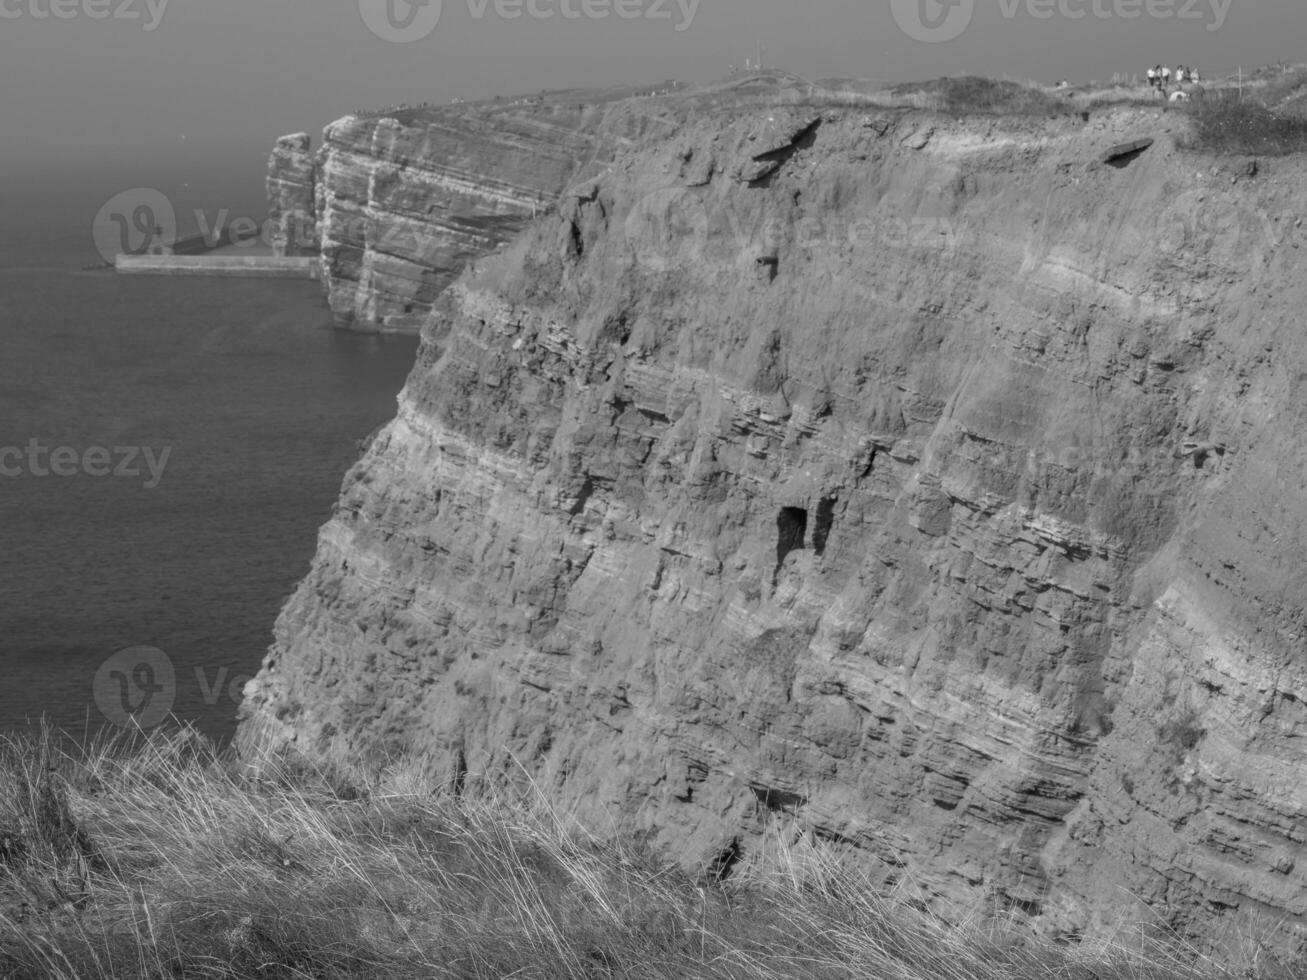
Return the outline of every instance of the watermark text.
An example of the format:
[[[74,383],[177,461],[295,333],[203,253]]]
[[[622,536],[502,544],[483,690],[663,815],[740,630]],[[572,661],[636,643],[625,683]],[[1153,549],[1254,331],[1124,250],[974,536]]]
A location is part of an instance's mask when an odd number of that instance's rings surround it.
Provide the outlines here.
[[[92,689],[93,700],[105,718],[117,726],[149,729],[163,722],[171,713],[178,700],[181,679],[171,657],[161,649],[152,646],[138,645],[117,651],[100,665],[93,680]],[[226,666],[212,670],[196,665],[191,672],[201,700],[207,707],[215,707],[224,697],[234,704],[240,704],[245,686],[252,678],[247,674],[235,674]]]
[[[83,475],[94,478],[139,478],[149,474],[142,486],[146,489],[153,489],[159,485],[171,453],[171,447],[164,447],[159,451],[147,446],[93,446],[81,449],[67,445],[52,447],[33,437],[25,446],[0,446],[0,477],[68,478]]]
[[[1225,25],[1234,0],[891,0],[890,9],[896,23],[907,36],[925,43],[940,43],[957,39],[970,27],[978,8],[988,4],[1003,20],[1014,21],[1023,18],[1039,21],[1058,19],[1070,21],[1107,20],[1136,21],[1144,19],[1205,24],[1206,31],[1215,32]]]
[[[47,20],[68,20],[80,18],[95,20],[143,21],[143,31],[150,34],[159,27],[170,0],[0,0],[0,19],[9,20],[28,19],[40,21]]]
[[[475,21],[491,16],[510,21],[525,18],[532,20],[597,21],[612,19],[669,23],[677,34],[689,29],[697,13],[700,0],[465,0],[468,16]],[[410,43],[424,39],[435,31],[440,21],[443,5],[441,0],[358,0],[360,13],[365,24],[372,33],[383,40],[398,43]]]

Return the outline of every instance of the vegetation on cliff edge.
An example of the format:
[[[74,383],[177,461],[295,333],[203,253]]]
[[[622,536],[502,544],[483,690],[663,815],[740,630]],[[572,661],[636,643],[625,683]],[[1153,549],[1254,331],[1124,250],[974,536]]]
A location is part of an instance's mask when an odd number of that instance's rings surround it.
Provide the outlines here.
[[[1187,145],[1191,148],[1214,154],[1236,154],[1266,156],[1280,156],[1307,151],[1307,117],[1295,110],[1275,110],[1252,98],[1240,100],[1235,93],[1225,90],[1195,102],[1186,109],[1193,119],[1193,134]]]
[[[188,729],[65,751],[46,734],[0,742],[0,975],[9,978],[592,978],[903,978],[1013,980],[1054,977],[1110,979],[1290,976],[1264,959],[1232,974],[1201,958],[1186,963],[1159,945],[1130,951],[1116,944],[1053,947],[995,918],[952,927],[878,893],[819,849],[778,846],[771,871],[745,871],[722,882],[692,879],[639,849],[596,841],[543,804],[537,793],[478,801],[453,796],[410,764],[394,764],[375,777],[342,769],[313,771],[272,759],[238,764]]]

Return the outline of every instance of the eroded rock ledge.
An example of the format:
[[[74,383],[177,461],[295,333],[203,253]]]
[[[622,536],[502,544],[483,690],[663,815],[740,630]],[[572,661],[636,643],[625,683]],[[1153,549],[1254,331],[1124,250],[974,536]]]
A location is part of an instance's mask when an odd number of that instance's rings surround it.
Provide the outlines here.
[[[997,902],[1069,936],[1157,916],[1209,945],[1255,921],[1282,923],[1284,944],[1300,943],[1307,911],[1307,670],[1304,663],[1307,253],[1297,215],[1307,165],[1280,159],[1249,180],[1175,147],[1176,116],[1137,110],[1039,122],[781,106],[700,117],[645,147],[624,151],[499,254],[479,260],[437,300],[397,414],[350,472],[309,574],[278,619],[275,644],[248,692],[240,738],[320,751],[420,750],[453,779],[531,772],[553,798],[602,829],[648,834],[701,868],[728,847],[756,854],[766,832],[809,836],[844,850],[946,914]],[[1101,163],[1109,147],[1148,136],[1156,142],[1122,168]],[[435,137],[425,147],[394,151],[437,173]],[[358,129],[342,127],[333,152],[346,159]]]

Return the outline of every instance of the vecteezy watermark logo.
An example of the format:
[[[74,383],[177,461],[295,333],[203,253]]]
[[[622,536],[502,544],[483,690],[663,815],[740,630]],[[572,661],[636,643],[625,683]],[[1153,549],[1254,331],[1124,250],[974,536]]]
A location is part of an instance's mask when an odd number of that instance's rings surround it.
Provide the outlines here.
[[[101,664],[93,680],[93,700],[107,721],[122,727],[151,728],[164,721],[172,712],[181,691],[180,680],[172,659],[163,651],[153,646],[137,645],[116,652]],[[224,695],[235,705],[241,701],[244,688],[251,678],[248,674],[231,675],[229,667],[219,667],[212,675],[200,665],[193,668],[196,687],[204,704],[213,708]]]
[[[437,28],[442,12],[442,0],[359,0],[359,9],[365,25],[380,39],[396,43],[409,43],[421,40],[429,35]]]
[[[134,646],[118,651],[102,663],[93,680],[93,695],[96,705],[107,720],[116,725],[149,728],[161,723],[172,710],[176,696],[176,678],[172,661],[163,651],[151,646]]]
[[[623,226],[624,235],[639,264],[649,271],[663,272],[680,263],[694,262],[704,245],[709,226],[708,211],[693,191],[684,187],[674,186],[659,189],[641,198],[629,212]],[[743,236],[735,234],[737,240]]]
[[[1251,247],[1274,243],[1265,223],[1265,217],[1219,191],[1188,189],[1179,194],[1154,228],[1157,251],[1174,256],[1196,248],[1224,256],[1231,256]]]
[[[615,17],[622,20],[670,21],[680,13],[673,29],[680,34],[692,25],[700,0],[466,0],[468,15],[475,20],[483,20],[489,13],[502,20],[514,20],[524,17],[534,20],[548,20],[558,18],[565,20],[603,20]],[[423,39],[435,30],[442,12],[441,0],[359,0],[360,13],[366,26],[379,38],[398,43],[409,43]]]
[[[1205,21],[1208,32],[1220,30],[1226,22],[1233,0],[989,0],[995,4],[1002,19],[1011,21],[1022,15],[1034,20],[1051,20],[1057,18],[1077,22],[1084,19],[1134,21],[1142,18],[1165,21]],[[891,0],[891,12],[900,29],[908,36],[921,42],[936,43],[954,40],[968,28],[975,14],[976,0]]]
[[[171,202],[162,192],[151,188],[134,188],[115,195],[97,213],[93,226],[93,236],[96,250],[106,262],[112,263],[117,255],[169,254],[177,237],[177,225],[175,211]]]
[[[637,265],[650,273],[690,267],[710,262],[772,267],[779,261],[782,250],[853,250],[866,253],[911,251],[940,253],[960,248],[963,240],[959,224],[946,214],[895,213],[889,210],[860,214],[832,210],[804,216],[797,221],[783,221],[757,204],[757,198],[728,195],[714,198],[698,188],[673,186],[661,188],[641,197],[626,215],[622,231]]]
[[[1148,229],[1148,245],[1160,260],[1166,262],[1216,264],[1238,269],[1247,283],[1255,285],[1265,279],[1284,275],[1280,262],[1294,263],[1307,246],[1307,218],[1298,210],[1268,211],[1252,204],[1248,198],[1216,188],[1207,187],[1184,190]]]
[[[52,476],[63,478],[84,475],[95,478],[113,477],[124,478],[139,478],[144,476],[140,463],[144,463],[150,478],[142,483],[144,489],[151,490],[158,486],[171,453],[171,447],[165,447],[157,453],[152,447],[126,446],[93,446],[82,450],[69,446],[50,447],[34,437],[24,446],[0,446],[0,478],[34,477],[41,478]]]
[[[1161,217],[1156,228],[1156,248],[1163,253],[1178,254],[1197,249],[1206,254],[1227,259],[1286,249],[1300,249],[1307,244],[1307,233],[1301,212],[1292,211],[1273,213],[1252,205],[1245,198],[1215,188],[1191,188],[1180,193]]]
[[[170,0],[0,0],[0,19],[13,20],[25,18],[35,20],[68,20],[82,17],[93,20],[145,20],[143,31],[149,34],[158,28]]]
[[[121,192],[104,204],[95,217],[92,232],[95,248],[105,262],[112,264],[117,256],[199,254],[224,246],[247,248],[261,245],[273,248],[294,246],[300,250],[317,251],[316,226],[309,215],[285,214],[279,220],[269,217],[257,220],[247,216],[235,216],[226,208],[211,212],[196,208],[191,214],[195,231],[180,238],[177,211],[169,198],[157,189],[141,187]],[[351,221],[340,233],[360,237],[368,232],[367,219],[360,217]]]
[[[975,0],[891,0],[891,12],[895,21],[903,32],[913,39],[928,43],[938,43],[952,40],[960,36],[970,24],[974,13]]]

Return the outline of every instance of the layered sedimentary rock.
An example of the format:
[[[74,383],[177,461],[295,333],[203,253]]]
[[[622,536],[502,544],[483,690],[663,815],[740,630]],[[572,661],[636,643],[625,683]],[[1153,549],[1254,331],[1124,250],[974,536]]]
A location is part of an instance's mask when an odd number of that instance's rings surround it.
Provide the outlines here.
[[[620,97],[624,92],[583,92],[562,96],[406,110],[382,115],[345,117],[326,128],[322,149],[311,158],[304,136],[283,137],[270,160],[269,196],[274,222],[301,222],[310,253],[320,253],[327,301],[339,321],[364,329],[417,330],[436,296],[471,259],[500,247],[555,201],[569,182],[599,173],[619,147],[675,127],[684,109],[682,102]],[[311,177],[303,178],[307,159]]]
[[[697,867],[758,853],[768,832],[823,841],[947,914],[990,902],[1022,911],[1057,934],[1093,934],[1124,922],[1163,921],[1207,943],[1270,921],[1288,946],[1307,936],[1307,659],[1304,655],[1307,446],[1307,251],[1300,211],[1307,164],[1293,157],[1249,167],[1181,150],[1177,116],[1135,109],[1038,121],[779,105],[766,110],[703,115],[666,138],[626,150],[497,255],[479,260],[437,300],[397,413],[349,473],[310,572],[279,617],[274,646],[248,692],[240,739],[321,752],[419,751],[456,786],[529,772],[553,799],[603,831],[646,834]],[[1151,147],[1114,157],[1111,147],[1149,136]]]
[[[267,188],[271,244],[276,257],[317,256],[319,247],[315,206],[317,167],[311,148],[311,140],[308,134],[301,133],[283,137],[276,142],[268,164]]]

